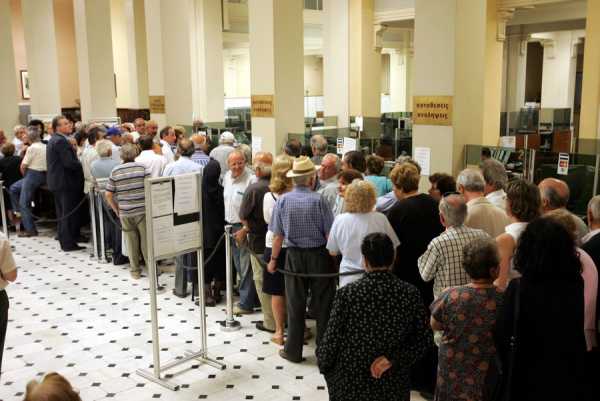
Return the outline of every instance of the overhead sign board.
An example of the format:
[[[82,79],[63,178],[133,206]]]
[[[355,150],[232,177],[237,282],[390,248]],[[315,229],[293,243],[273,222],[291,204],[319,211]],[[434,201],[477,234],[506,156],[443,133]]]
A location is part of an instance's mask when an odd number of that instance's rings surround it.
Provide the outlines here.
[[[452,125],[453,104],[453,96],[413,96],[413,124],[420,125],[427,125],[450,126]]]

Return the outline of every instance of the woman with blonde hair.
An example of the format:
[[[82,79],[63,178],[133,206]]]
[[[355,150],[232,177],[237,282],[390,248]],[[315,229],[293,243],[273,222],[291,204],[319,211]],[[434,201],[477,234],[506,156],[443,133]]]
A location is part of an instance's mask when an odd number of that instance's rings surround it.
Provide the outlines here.
[[[379,232],[385,233],[391,240],[395,249],[400,243],[386,216],[374,210],[377,195],[375,187],[370,181],[356,180],[345,187],[345,212],[336,217],[329,234],[327,248],[332,256],[341,255],[340,272],[347,272],[364,271],[364,266],[360,249],[363,240],[368,234]],[[362,274],[340,276],[340,288],[359,279]]]
[[[53,372],[46,375],[41,383],[34,380],[29,382],[27,385],[24,401],[82,401],[77,391],[75,391],[67,379],[61,375]]]
[[[264,266],[263,285],[262,291],[267,294],[271,295],[271,302],[275,323],[275,332],[271,341],[279,345],[284,345],[284,332],[286,313],[285,286],[283,275],[279,272],[270,273]],[[270,191],[264,195],[263,204],[263,215],[266,223],[270,224],[272,214],[278,198],[283,194],[292,189],[292,184],[291,179],[286,177],[287,172],[292,168],[293,158],[285,154],[281,154],[276,157],[273,162],[271,168],[271,179],[269,187]],[[273,232],[269,230],[266,235],[265,244],[264,260],[267,264],[271,259],[273,239]],[[277,262],[277,269],[283,269],[285,264],[285,259],[286,245],[284,244],[278,257]]]

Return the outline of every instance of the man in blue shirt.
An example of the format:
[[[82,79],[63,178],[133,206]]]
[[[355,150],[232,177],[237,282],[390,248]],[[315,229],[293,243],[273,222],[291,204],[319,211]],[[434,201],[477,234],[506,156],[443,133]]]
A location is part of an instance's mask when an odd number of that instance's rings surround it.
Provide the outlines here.
[[[333,219],[333,214],[326,200],[318,193],[312,191],[316,178],[316,168],[309,158],[302,156],[294,161],[292,170],[288,171],[287,176],[293,179],[294,188],[291,192],[284,194],[278,201],[273,212],[270,229],[274,234],[271,259],[268,266],[269,273],[275,271],[277,261],[284,240],[287,244],[286,269],[291,272],[308,274],[332,272],[331,259],[325,247]],[[305,322],[306,300],[307,291],[310,287],[313,307],[312,311],[316,318],[317,328],[317,347],[326,329],[331,306],[335,293],[335,282],[333,278],[305,278],[286,275],[285,280],[288,320],[288,334],[284,349],[278,353],[281,357],[292,362],[301,362]]]

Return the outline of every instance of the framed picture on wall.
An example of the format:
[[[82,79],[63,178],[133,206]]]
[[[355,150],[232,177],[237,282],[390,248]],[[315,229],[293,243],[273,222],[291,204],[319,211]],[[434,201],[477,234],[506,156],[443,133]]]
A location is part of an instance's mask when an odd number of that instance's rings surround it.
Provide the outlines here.
[[[20,70],[22,98],[26,100],[30,99],[30,84],[28,74],[28,70]]]

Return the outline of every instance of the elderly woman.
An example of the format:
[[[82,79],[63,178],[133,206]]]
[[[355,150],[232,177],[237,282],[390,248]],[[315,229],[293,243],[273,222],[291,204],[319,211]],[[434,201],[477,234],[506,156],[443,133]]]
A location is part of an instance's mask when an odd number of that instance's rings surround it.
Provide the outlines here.
[[[375,186],[377,193],[378,197],[385,195],[393,190],[391,180],[387,177],[381,175],[385,165],[382,157],[375,155],[371,155],[366,158],[366,167],[367,167],[365,179],[370,182]]]
[[[46,156],[46,145],[42,143],[39,129],[32,127],[27,134],[28,141],[31,145],[27,149],[23,158],[20,169],[25,178],[13,184],[10,189],[13,205],[19,205],[18,210],[21,216],[22,231],[17,235],[20,237],[30,237],[37,236],[38,234],[32,212],[31,203],[38,188],[46,183],[46,173],[47,169]]]
[[[347,169],[340,172],[337,177],[338,181],[338,192],[333,210],[333,215],[336,216],[344,212],[344,199],[346,187],[355,180],[362,180],[363,178],[362,173],[356,170],[351,169]]]
[[[332,226],[328,239],[327,248],[332,256],[342,255],[340,266],[340,272],[344,273],[364,271],[360,246],[364,238],[369,234],[379,232],[385,233],[392,240],[394,251],[399,244],[398,238],[386,217],[382,214],[373,210],[376,202],[376,190],[372,183],[365,181],[357,180],[345,187],[345,212],[336,217]],[[341,276],[339,284],[342,287],[359,279],[362,275],[357,274],[349,276]]]
[[[433,330],[443,332],[439,353],[438,373],[435,397],[436,401],[452,401],[462,399],[477,401],[483,399],[484,379],[496,353],[492,332],[495,324],[497,307],[501,304],[502,294],[493,284],[498,273],[499,257],[496,242],[490,237],[476,239],[463,248],[463,266],[470,279],[470,284],[449,288],[441,293],[431,306],[432,313],[431,326]]]
[[[271,302],[275,323],[275,332],[272,337],[271,341],[279,345],[284,345],[284,331],[286,315],[285,285],[283,275],[278,271],[271,273],[264,268],[263,286],[262,291],[267,294],[271,295]],[[271,169],[271,179],[269,187],[270,191],[264,195],[263,202],[263,216],[266,223],[270,224],[274,208],[278,198],[283,194],[292,189],[292,183],[291,179],[286,177],[287,172],[292,168],[293,158],[285,154],[281,154],[274,159]],[[272,254],[273,232],[269,230],[266,234],[264,258],[265,263],[269,262]],[[277,269],[285,269],[285,260],[286,246],[284,243],[276,263]]]
[[[512,385],[507,390],[506,399],[513,401],[543,400],[550,401],[583,400],[585,371],[584,362],[586,347],[584,332],[584,285],[581,276],[581,264],[572,235],[560,224],[549,218],[537,218],[529,223],[520,236],[514,257],[515,267],[522,276],[511,281],[506,291],[503,304],[498,314],[495,332],[496,344],[500,358],[512,378]],[[515,333],[518,333],[515,349],[510,347]],[[507,365],[512,355],[515,361],[513,366]],[[510,183],[506,193],[510,204]],[[518,319],[514,318],[518,310]]]
[[[506,288],[510,279],[519,275],[512,267],[512,258],[520,236],[530,221],[540,216],[541,210],[541,204],[540,191],[534,184],[526,182],[525,180],[517,179],[508,183],[506,189],[506,211],[511,223],[505,227],[505,232],[496,238],[498,245],[501,260],[500,263],[500,272],[495,284],[502,288]]]
[[[147,261],[144,181],[149,174],[143,165],[134,161],[138,153],[137,147],[131,144],[124,144],[121,149],[121,156],[123,163],[113,169],[106,186],[106,199],[109,204],[120,220],[127,246],[127,251],[129,258],[131,275],[133,279],[141,278],[140,257],[143,256]]]
[[[395,258],[394,244],[388,236],[382,233],[374,233],[366,236],[362,242],[361,248],[366,274],[360,280],[339,290],[335,297],[326,332],[317,350],[318,365],[327,382],[330,400],[375,400],[379,401],[394,400],[410,400],[409,372],[411,365],[421,357],[432,341],[431,331],[427,326],[426,312],[418,290],[413,286],[395,277],[390,270]]]

